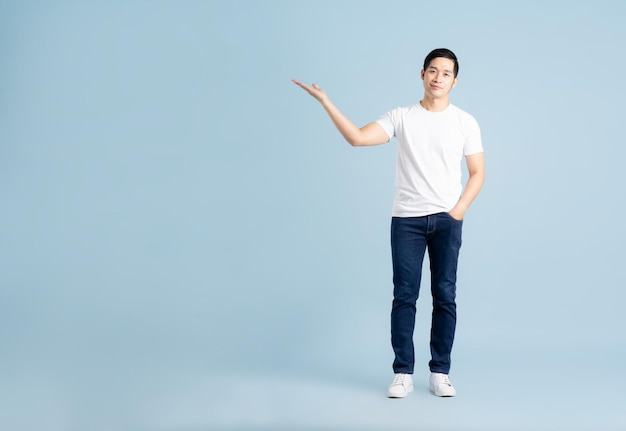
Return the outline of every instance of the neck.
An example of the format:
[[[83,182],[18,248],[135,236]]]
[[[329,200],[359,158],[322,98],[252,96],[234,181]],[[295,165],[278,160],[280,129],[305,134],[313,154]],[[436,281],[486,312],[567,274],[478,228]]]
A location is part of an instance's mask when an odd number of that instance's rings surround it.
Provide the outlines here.
[[[420,102],[421,106],[425,109],[429,111],[436,112],[445,110],[450,104],[448,98],[432,98],[425,96]]]

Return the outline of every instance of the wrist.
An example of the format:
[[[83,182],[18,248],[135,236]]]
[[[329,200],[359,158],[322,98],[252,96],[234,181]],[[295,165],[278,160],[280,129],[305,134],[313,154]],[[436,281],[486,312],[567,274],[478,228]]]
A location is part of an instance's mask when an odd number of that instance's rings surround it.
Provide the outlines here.
[[[462,217],[465,213],[467,209],[468,208],[459,205],[455,205],[449,212],[449,213],[457,215]]]

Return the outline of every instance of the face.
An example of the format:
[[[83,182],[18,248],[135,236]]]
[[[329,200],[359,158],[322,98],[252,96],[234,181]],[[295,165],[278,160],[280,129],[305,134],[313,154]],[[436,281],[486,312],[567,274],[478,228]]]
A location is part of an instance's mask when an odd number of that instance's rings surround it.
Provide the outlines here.
[[[433,98],[443,98],[447,97],[450,91],[456,84],[457,80],[454,76],[454,61],[443,57],[437,57],[432,60],[426,70],[422,70],[421,75],[425,91],[425,94]]]

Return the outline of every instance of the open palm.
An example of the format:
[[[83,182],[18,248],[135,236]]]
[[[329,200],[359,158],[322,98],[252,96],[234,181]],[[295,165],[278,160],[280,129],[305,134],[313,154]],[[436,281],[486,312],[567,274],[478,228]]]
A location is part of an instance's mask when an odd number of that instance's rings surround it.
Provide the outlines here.
[[[325,91],[316,84],[314,82],[311,87],[297,80],[292,79],[292,81],[306,91],[312,96],[316,99],[321,102],[323,100],[327,98]]]

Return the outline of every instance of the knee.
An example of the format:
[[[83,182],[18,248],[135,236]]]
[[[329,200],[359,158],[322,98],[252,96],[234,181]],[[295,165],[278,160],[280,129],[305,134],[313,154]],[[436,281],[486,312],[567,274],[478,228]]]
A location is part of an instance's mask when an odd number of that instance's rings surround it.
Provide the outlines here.
[[[434,289],[432,293],[433,297],[433,303],[435,306],[446,307],[456,307],[456,286],[453,284],[448,285],[440,286]]]
[[[401,306],[410,306],[415,307],[418,298],[418,294],[416,293],[404,290],[398,290],[394,292],[393,304],[394,308]]]

